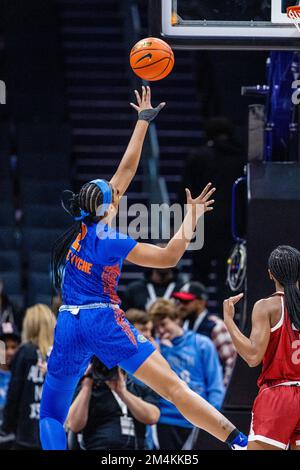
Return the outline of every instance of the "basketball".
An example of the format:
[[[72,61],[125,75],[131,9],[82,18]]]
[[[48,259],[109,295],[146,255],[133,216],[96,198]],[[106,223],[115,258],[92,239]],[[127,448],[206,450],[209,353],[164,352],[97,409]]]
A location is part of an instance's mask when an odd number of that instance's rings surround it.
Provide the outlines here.
[[[167,43],[160,39],[149,37],[141,40],[135,44],[130,53],[130,64],[132,69],[137,76],[148,81],[154,81],[161,80],[168,76],[172,70],[174,65],[174,54],[171,48]]]

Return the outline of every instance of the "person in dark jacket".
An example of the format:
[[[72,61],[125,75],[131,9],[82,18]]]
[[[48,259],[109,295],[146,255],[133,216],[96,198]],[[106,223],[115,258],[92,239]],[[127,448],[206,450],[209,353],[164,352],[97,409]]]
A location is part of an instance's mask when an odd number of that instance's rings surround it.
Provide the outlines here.
[[[12,449],[19,450],[40,449],[39,428],[39,418],[41,394],[44,381],[44,371],[42,364],[45,360],[53,343],[53,339],[55,323],[55,318],[52,312],[48,306],[42,304],[38,304],[28,309],[27,308],[23,324],[23,342],[16,354],[13,360],[11,368],[11,379],[7,395],[6,405],[3,412],[3,416],[2,433],[15,433],[15,443]]]
[[[13,303],[5,291],[5,284],[1,278],[0,281],[0,323],[6,323],[8,322],[17,326],[20,331],[22,324],[22,313],[20,309]]]
[[[82,433],[82,448],[88,450],[141,450],[146,448],[145,432],[147,424],[155,424],[159,418],[159,410],[157,406],[159,398],[151,389],[129,374],[125,375],[118,367],[108,370],[98,358],[94,357],[75,393],[75,398],[69,412],[67,423],[70,430],[74,433]]]
[[[6,402],[8,389],[11,378],[11,366],[13,358],[17,351],[21,341],[21,337],[17,328],[15,325],[9,322],[0,323],[0,450],[10,449],[15,437],[13,433],[7,434],[1,432],[1,428],[3,417],[3,412]]]
[[[206,181],[211,181],[218,190],[218,201],[215,205],[212,219],[205,219],[205,234],[203,250],[192,251],[193,261],[193,278],[208,285],[212,261],[216,260],[217,287],[219,301],[228,295],[225,288],[227,267],[227,259],[233,243],[230,224],[231,216],[231,193],[233,184],[237,178],[243,176],[244,156],[243,151],[234,139],[234,128],[231,122],[223,117],[215,117],[206,123],[207,143],[192,152],[186,160],[180,190],[180,202],[184,204],[185,187],[189,187],[192,193]],[[239,205],[243,204],[239,197]],[[244,228],[241,223],[241,230]]]
[[[172,294],[175,290],[179,290],[182,285],[187,281],[186,277],[182,274],[175,268],[158,269],[154,268],[145,271],[144,278],[133,282],[128,285],[125,292],[122,305],[125,311],[134,308],[134,309],[147,310],[157,299],[162,297],[167,299],[171,298]]]
[[[7,392],[9,384],[11,377],[11,372],[10,370],[13,358],[18,348],[21,341],[21,337],[19,332],[16,326],[9,322],[0,323],[0,340],[4,348],[4,361],[0,360],[0,425],[2,422],[2,413],[6,402]]]
[[[220,317],[211,313],[208,309],[208,292],[204,285],[198,282],[192,281],[185,284],[178,292],[173,292],[173,298],[177,300],[178,304],[178,311],[183,322],[183,329],[186,331],[190,330],[208,337],[213,341],[223,368],[224,387],[228,386],[235,365],[237,354],[231,338],[224,322]]]

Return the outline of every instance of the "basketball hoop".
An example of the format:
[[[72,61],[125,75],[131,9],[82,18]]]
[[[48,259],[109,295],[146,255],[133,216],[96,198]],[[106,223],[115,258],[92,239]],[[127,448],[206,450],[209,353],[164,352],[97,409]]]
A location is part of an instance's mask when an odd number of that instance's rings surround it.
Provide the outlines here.
[[[295,23],[294,24],[300,33],[300,6],[292,6],[288,8],[287,9],[287,15],[290,20]]]

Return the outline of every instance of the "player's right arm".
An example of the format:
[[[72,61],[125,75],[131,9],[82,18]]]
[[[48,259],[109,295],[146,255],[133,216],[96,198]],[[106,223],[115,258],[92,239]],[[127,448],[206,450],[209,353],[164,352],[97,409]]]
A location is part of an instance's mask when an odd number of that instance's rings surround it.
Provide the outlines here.
[[[130,103],[131,105],[138,113],[139,118],[136,124],[135,128],[128,145],[116,172],[109,182],[118,190],[120,198],[124,194],[135,175],[138,167],[141,156],[143,145],[149,125],[149,124],[165,105],[165,102],[161,103],[155,108],[152,107],[151,102],[151,91],[149,86],[146,87],[142,86],[142,96],[135,90],[136,99],[138,104]],[[141,117],[141,112],[148,112],[148,118],[145,116]]]
[[[160,247],[145,243],[138,243],[130,252],[127,257],[127,260],[137,265],[145,267],[160,268],[174,267],[179,262],[186,250],[193,236],[199,218],[207,211],[213,210],[212,206],[215,201],[210,199],[216,188],[211,188],[211,183],[209,183],[198,197],[193,199],[189,190],[186,188],[187,200],[187,212],[182,224],[178,231],[165,247]]]
[[[235,347],[239,355],[247,362],[250,367],[257,367],[261,362],[267,349],[271,332],[270,318],[268,312],[267,299],[263,299],[257,302],[254,306],[252,314],[252,326],[251,333],[249,338],[242,333],[234,322],[235,308],[235,304],[242,298],[243,294],[239,294],[224,301],[224,320]]]

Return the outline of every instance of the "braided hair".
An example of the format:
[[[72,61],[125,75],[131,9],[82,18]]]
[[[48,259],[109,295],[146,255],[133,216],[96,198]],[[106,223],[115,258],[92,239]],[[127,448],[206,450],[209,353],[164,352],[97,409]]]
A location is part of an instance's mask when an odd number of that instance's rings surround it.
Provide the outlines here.
[[[95,222],[99,222],[103,217],[96,215],[97,208],[103,203],[103,194],[100,188],[94,183],[85,183],[82,187],[78,195],[70,191],[64,191],[62,199],[62,207],[72,216],[75,221],[72,226],[57,239],[53,247],[51,261],[51,267],[53,284],[56,289],[60,289],[63,275],[63,271],[67,261],[66,257],[72,243],[79,234],[82,234],[82,222],[88,225]]]
[[[285,301],[290,321],[299,331],[300,329],[300,291],[297,284],[300,278],[300,252],[295,248],[288,246],[278,246],[271,254],[269,258],[269,269],[276,280],[284,287]]]

